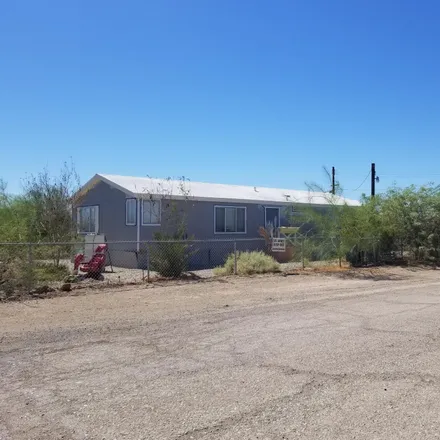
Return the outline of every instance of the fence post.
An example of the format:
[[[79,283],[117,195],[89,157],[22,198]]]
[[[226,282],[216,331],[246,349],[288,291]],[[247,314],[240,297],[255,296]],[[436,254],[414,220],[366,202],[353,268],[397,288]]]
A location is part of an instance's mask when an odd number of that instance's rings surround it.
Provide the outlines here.
[[[141,253],[141,244],[138,240],[136,244],[137,246],[137,263],[139,268],[139,261],[141,261],[141,265],[140,263],[142,274],[142,282],[146,281],[145,280],[145,271],[143,263],[144,263],[143,259],[139,260],[139,258],[142,254]]]
[[[28,293],[30,293],[32,289],[35,279],[34,281],[33,262],[33,252],[32,243],[28,243],[28,272],[26,278],[27,278],[28,288]]]
[[[237,245],[235,241],[234,242],[234,275],[237,275]]]
[[[304,250],[304,240],[306,239],[302,238],[301,241],[301,258],[302,268],[304,271],[305,267],[305,263]]]
[[[150,283],[150,252],[149,245],[147,242],[146,246],[147,262],[147,283]]]

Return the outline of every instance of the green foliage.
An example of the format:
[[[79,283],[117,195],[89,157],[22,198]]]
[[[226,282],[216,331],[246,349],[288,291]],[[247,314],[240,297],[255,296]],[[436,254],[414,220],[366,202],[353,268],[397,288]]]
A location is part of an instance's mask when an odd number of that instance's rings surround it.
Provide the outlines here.
[[[62,264],[57,265],[53,263],[38,263],[34,265],[34,276],[37,281],[42,282],[46,282],[61,281],[65,279],[70,273],[68,268],[66,265]]]
[[[161,233],[157,233],[153,236],[156,242],[151,244],[150,249],[150,262],[152,270],[158,272],[161,276],[175,278],[180,277],[188,268],[189,258],[191,254],[190,250],[191,246],[189,242],[181,241],[181,236],[177,234],[173,235],[169,235]]]
[[[237,252],[237,274],[242,275],[247,275],[280,272],[280,265],[272,256],[268,255],[261,251],[254,251],[250,252]],[[234,274],[235,259],[234,254],[230,254],[225,262],[224,266],[215,268],[213,273],[218,276],[223,275],[230,275]]]
[[[20,255],[16,253],[5,257],[4,253],[0,261],[0,300],[30,291],[39,285],[64,280],[69,274],[69,270],[67,266],[61,264],[57,265],[53,263],[42,263],[38,262],[30,265],[28,261]]]
[[[33,210],[31,205],[22,197],[14,197],[4,192],[0,194],[0,242],[15,242],[28,241],[30,238],[28,227],[32,220],[33,216]]]
[[[340,263],[352,246],[351,242],[347,236],[354,213],[355,208],[341,203],[340,197],[328,194],[328,205],[324,208],[318,208],[308,207],[304,208],[301,217],[301,221],[306,224],[312,225],[305,234],[298,234],[297,236],[303,243],[303,250],[305,257],[313,261],[319,260],[338,259]]]
[[[192,254],[191,245],[187,235],[187,214],[188,202],[190,195],[189,189],[186,186],[187,180],[184,176],[178,179],[177,188],[170,187],[166,184],[157,184],[154,193],[145,193],[144,197],[147,199],[159,198],[161,202],[161,231],[154,234],[155,243],[152,243],[149,249],[150,255],[150,266],[152,270],[158,272],[161,276],[175,278],[179,277],[188,270],[189,263],[189,259]],[[170,182],[170,177],[165,181]],[[178,192],[173,195],[173,190]]]
[[[356,250],[373,255],[380,251],[382,254],[397,253],[403,258],[421,262],[438,261],[440,257],[440,187],[428,185],[420,187],[411,186],[403,189],[393,187],[383,194],[372,198],[364,198],[361,207],[354,210],[351,214],[345,234],[345,240]]]
[[[34,275],[31,267],[30,266],[23,247],[0,247],[0,298],[3,296],[12,296],[17,291],[29,290],[34,284]]]
[[[79,188],[79,179],[72,165],[65,164],[58,177],[52,177],[46,169],[35,176],[32,175],[25,180],[24,187],[24,198],[31,208],[28,225],[28,229],[33,241],[65,242],[73,240],[76,233],[76,229],[72,214],[71,205],[73,197],[76,192]]]
[[[76,226],[73,220],[71,206],[73,196],[79,187],[78,177],[72,165],[65,165],[58,177],[53,177],[45,170],[37,175],[28,177],[24,184],[24,193],[18,197],[6,193],[6,185],[0,178],[0,242],[69,242],[76,239]],[[59,247],[48,250],[43,258],[50,258],[58,266],[62,253],[66,251]]]
[[[377,215],[381,220],[381,234],[390,240],[396,249],[400,247],[402,255],[406,251],[410,253],[410,258],[419,261],[438,261],[440,257],[440,187],[431,185],[419,187],[411,186],[405,189],[393,188],[389,190],[377,200]]]
[[[332,195],[328,195],[328,207],[320,212],[312,208],[304,210],[303,221],[313,223],[314,229],[315,241],[321,252],[329,256],[337,257],[341,261],[345,256],[353,264],[359,264],[361,260],[369,262],[377,262],[379,258],[386,259],[387,255],[408,259],[417,262],[440,262],[440,186],[427,185],[422,187],[411,186],[403,189],[394,187],[384,193],[373,198],[363,197],[361,207],[352,207],[338,204]],[[309,243],[310,249],[306,251],[307,258],[313,259],[316,249]]]

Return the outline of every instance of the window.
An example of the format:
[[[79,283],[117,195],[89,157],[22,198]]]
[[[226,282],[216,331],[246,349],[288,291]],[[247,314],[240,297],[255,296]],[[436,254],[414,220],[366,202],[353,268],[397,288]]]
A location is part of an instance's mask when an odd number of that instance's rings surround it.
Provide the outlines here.
[[[228,207],[216,206],[215,209],[214,223],[215,225],[215,233],[246,233],[246,207]]]
[[[142,225],[160,225],[160,209],[161,207],[160,200],[142,200]]]
[[[78,233],[91,233],[98,234],[99,230],[99,206],[86,206],[84,207],[77,207],[77,217]]]
[[[137,222],[136,223],[137,207],[137,200],[132,198],[130,199],[126,199],[126,225],[131,226],[135,226]]]

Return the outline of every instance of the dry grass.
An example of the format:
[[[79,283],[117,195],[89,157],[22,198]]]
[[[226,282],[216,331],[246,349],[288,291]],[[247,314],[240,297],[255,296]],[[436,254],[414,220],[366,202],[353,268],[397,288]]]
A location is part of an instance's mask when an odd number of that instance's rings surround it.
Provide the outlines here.
[[[281,266],[272,256],[268,255],[261,251],[255,251],[251,252],[239,252],[237,255],[237,275],[248,275],[281,272]],[[220,276],[225,275],[230,275],[234,274],[235,266],[235,259],[234,254],[230,254],[227,259],[224,266],[213,269],[214,275]]]

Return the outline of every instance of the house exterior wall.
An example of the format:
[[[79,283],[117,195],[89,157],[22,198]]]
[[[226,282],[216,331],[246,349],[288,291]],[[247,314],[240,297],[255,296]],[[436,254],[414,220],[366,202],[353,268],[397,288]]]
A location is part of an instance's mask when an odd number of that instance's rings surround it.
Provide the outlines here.
[[[154,240],[154,233],[162,231],[172,231],[172,227],[176,222],[176,217],[186,215],[187,235],[196,239],[226,239],[259,238],[258,228],[265,225],[265,207],[280,207],[281,226],[289,225],[286,213],[286,206],[264,205],[249,203],[227,203],[189,200],[162,200],[162,217],[160,226],[140,225],[140,241]],[[125,193],[103,182],[100,182],[88,192],[75,207],[95,205],[99,206],[99,233],[106,236],[107,241],[137,241],[137,226],[125,226],[125,202],[128,197]],[[246,208],[246,233],[214,233],[214,220],[215,206],[233,206]],[[73,213],[76,220],[76,208]],[[173,208],[175,214],[170,213]]]
[[[172,233],[179,218],[185,216],[187,238],[193,238],[197,240],[212,240],[212,242],[199,243],[193,245],[195,251],[191,258],[191,264],[192,268],[212,267],[223,263],[225,257],[233,251],[233,242],[217,243],[213,240],[237,240],[237,250],[247,250],[262,249],[265,245],[258,232],[260,226],[265,226],[265,205],[250,203],[227,203],[204,201],[189,200],[161,200],[161,222],[160,226],[150,225],[142,225],[141,215],[137,215],[137,219],[141,219],[139,235],[140,241],[154,240],[154,234],[158,232],[168,232]],[[146,263],[144,253],[138,253],[136,243],[110,243],[116,241],[127,241],[136,242],[138,237],[138,225],[126,226],[126,199],[130,198],[123,191],[114,188],[104,182],[99,182],[83,196],[79,204],[75,205],[73,214],[76,220],[76,207],[95,205],[99,206],[99,234],[103,234],[109,244],[110,257],[113,265],[124,267],[144,267]],[[214,226],[215,206],[233,206],[246,208],[246,233],[215,233]],[[289,226],[286,209],[290,207],[275,205],[266,205],[266,207],[280,207],[281,226]],[[254,239],[247,242],[240,242],[239,239]]]
[[[135,241],[137,238],[137,233],[136,226],[125,226],[125,205],[126,195],[121,191],[110,186],[104,182],[100,182],[83,196],[79,204],[75,204],[75,209],[73,214],[76,221],[76,208],[83,206],[90,206],[95,205],[99,206],[99,233],[105,235],[107,241],[116,241],[120,240]]]
[[[137,230],[136,226],[125,226],[125,202],[127,197],[125,193],[112,187],[104,182],[99,182],[81,198],[80,202],[74,206],[73,216],[76,222],[77,212],[76,208],[83,206],[90,206],[95,205],[99,206],[99,234],[104,235],[107,242],[118,241],[137,241]],[[137,260],[136,247],[136,243],[120,243],[116,244],[110,243],[108,246],[110,259],[106,262],[110,262],[115,266],[134,268],[138,266]]]
[[[265,210],[263,205],[248,203],[228,203],[201,201],[194,201],[190,199],[186,200],[162,201],[162,208],[163,214],[161,226],[141,226],[141,240],[147,240],[152,239],[155,232],[162,230],[167,230],[167,223],[173,223],[166,220],[167,205],[172,203],[175,208],[175,212],[182,216],[186,216],[186,226],[188,237],[192,237],[199,240],[216,239],[228,239],[259,238],[260,236],[258,231],[260,226],[264,226],[265,222]],[[214,226],[215,206],[240,207],[246,207],[246,233],[215,233]],[[280,206],[281,226],[288,226],[288,220],[285,214],[286,206]],[[266,205],[269,207],[280,207],[275,205]]]

